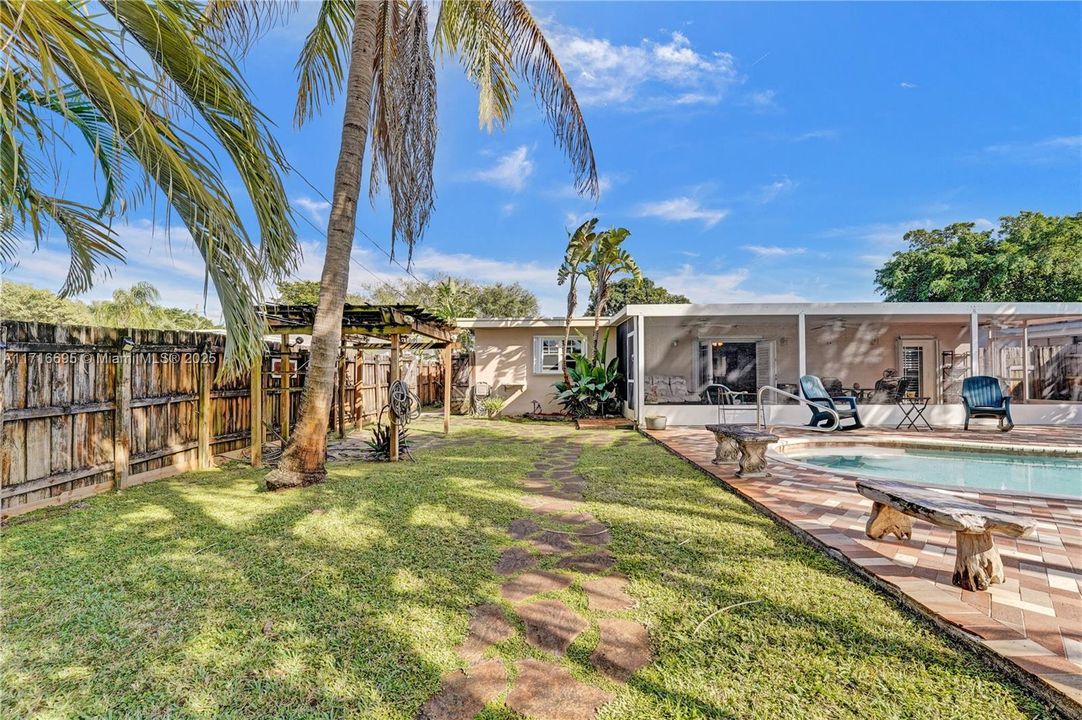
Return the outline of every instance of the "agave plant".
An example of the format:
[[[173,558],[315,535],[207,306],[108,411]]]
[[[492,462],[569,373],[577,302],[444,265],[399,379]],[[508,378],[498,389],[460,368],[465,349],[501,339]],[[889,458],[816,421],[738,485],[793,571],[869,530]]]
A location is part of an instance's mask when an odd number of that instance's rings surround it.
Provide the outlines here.
[[[386,461],[390,459],[390,446],[391,432],[389,426],[378,423],[372,431],[372,439],[365,441],[369,448],[368,455],[370,459]],[[406,457],[412,457],[410,453],[410,440],[408,436],[408,431],[403,426],[399,430],[399,453]]]
[[[608,332],[603,341],[599,343],[592,356],[577,353],[566,369],[568,379],[554,384],[556,399],[573,417],[604,416],[619,413],[619,398],[617,392],[617,384],[622,377],[617,368],[618,362],[617,358],[608,359],[606,349],[608,338]]]

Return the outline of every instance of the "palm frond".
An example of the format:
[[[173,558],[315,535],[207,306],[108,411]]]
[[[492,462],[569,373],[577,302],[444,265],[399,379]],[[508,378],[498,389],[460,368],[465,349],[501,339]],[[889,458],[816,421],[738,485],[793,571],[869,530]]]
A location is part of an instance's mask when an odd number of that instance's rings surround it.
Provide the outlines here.
[[[553,50],[526,4],[520,0],[508,0],[496,3],[496,14],[500,19],[510,40],[515,66],[531,87],[538,104],[545,113],[557,144],[567,155],[575,175],[575,186],[578,191],[598,200],[600,191],[595,159],[585,120],[570,84]]]
[[[354,19],[354,0],[323,0],[315,24],[307,36],[296,65],[299,83],[294,122],[298,127],[325,107],[333,102],[342,85],[348,64]]]
[[[154,4],[116,0],[103,0],[104,5],[184,94],[229,155],[247,189],[260,229],[262,254],[274,278],[287,275],[296,268],[299,259],[289,203],[281,178],[287,164],[265,118],[251,103],[238,68],[220,44],[192,35],[191,28],[200,20],[191,3],[177,2]]]
[[[285,22],[298,5],[298,0],[208,0],[203,8],[202,17],[196,25],[201,32],[246,53],[266,32]]]
[[[374,198],[384,182],[389,190],[393,213],[391,244],[392,260],[398,243],[405,243],[411,263],[414,248],[428,224],[434,203],[433,171],[437,136],[435,67],[429,50],[426,6],[423,0],[411,0],[408,4],[397,0],[386,0],[381,6],[377,28],[379,40],[375,61],[371,130],[372,138],[372,166],[370,176],[370,196]]]
[[[512,40],[494,2],[486,0],[445,0],[441,3],[435,31],[435,44],[438,51],[458,54],[468,77],[479,90],[479,125],[491,131],[494,125],[503,128],[509,120],[518,91],[514,78],[514,61]]]

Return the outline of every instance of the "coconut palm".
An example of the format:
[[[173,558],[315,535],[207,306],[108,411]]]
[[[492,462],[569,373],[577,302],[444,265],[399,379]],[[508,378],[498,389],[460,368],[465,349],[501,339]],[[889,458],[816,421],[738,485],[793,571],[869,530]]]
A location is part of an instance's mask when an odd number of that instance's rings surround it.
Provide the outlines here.
[[[577,281],[584,273],[587,264],[591,256],[596,238],[595,227],[599,219],[593,218],[579,225],[575,231],[570,233],[563,261],[558,271],[557,280],[559,285],[568,284],[567,305],[562,349],[565,359],[563,366],[564,384],[570,385],[566,359],[572,319],[578,303]]]
[[[594,314],[593,348],[598,348],[600,329],[600,319],[604,315],[611,290],[611,280],[619,274],[627,274],[636,282],[642,282],[642,273],[629,252],[623,248],[622,244],[631,233],[627,228],[612,228],[597,234],[591,252],[589,262],[584,272],[592,287]]]
[[[227,329],[227,365],[234,369],[262,351],[262,324],[255,311],[262,285],[294,269],[297,248],[287,200],[280,178],[285,163],[262,115],[253,107],[237,67],[221,43],[198,32],[203,4],[188,0],[150,3],[115,0],[50,2],[9,0],[0,4],[4,62],[0,77],[0,262],[13,263],[26,241],[37,248],[51,231],[62,234],[70,251],[70,265],[62,295],[88,290],[103,263],[124,259],[124,249],[112,224],[140,200],[163,198],[188,228],[221,302]],[[87,193],[93,198],[65,196],[57,187],[68,174],[58,166],[67,160],[73,137],[81,137],[100,173],[100,186]],[[221,175],[217,160],[206,154],[216,146],[226,154],[245,186],[258,224],[259,242],[251,240]]]
[[[543,33],[523,2],[508,0],[445,0],[440,3],[432,44],[429,39],[427,9],[424,0],[324,0],[298,59],[299,87],[296,120],[302,124],[343,92],[345,101],[339,158],[335,172],[319,301],[313,327],[309,370],[302,398],[300,417],[277,470],[267,477],[268,487],[279,488],[321,481],[325,475],[324,460],[329,410],[341,332],[341,324],[366,146],[371,137],[371,198],[386,187],[392,207],[391,253],[402,243],[409,257],[425,229],[433,206],[432,170],[436,140],[436,77],[431,51],[457,55],[479,92],[479,125],[489,128],[506,125],[518,94],[517,78],[528,84],[546,115],[557,142],[570,158],[579,191],[597,196],[597,175],[591,146],[583,118],[568,81]],[[212,0],[207,9],[207,23],[244,45],[267,24],[266,4],[226,0]]]

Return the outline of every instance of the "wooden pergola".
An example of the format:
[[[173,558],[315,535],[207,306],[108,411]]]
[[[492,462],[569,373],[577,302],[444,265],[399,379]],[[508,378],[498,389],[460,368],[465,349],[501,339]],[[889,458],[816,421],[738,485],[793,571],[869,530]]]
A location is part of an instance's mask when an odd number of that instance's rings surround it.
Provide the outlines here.
[[[404,338],[408,345],[442,350],[444,371],[443,406],[443,430],[449,434],[452,378],[452,351],[455,347],[455,325],[445,321],[417,305],[385,305],[345,304],[342,322],[342,347],[354,346],[373,347],[364,338],[376,338],[387,343],[390,354],[389,386],[401,378],[400,355]],[[291,411],[290,380],[290,335],[312,334],[316,306],[309,305],[265,304],[261,311],[269,333],[281,335],[280,353],[282,389],[279,411],[282,445],[288,440]],[[253,467],[261,467],[263,434],[262,363],[252,364],[250,393],[251,403],[251,462]],[[338,367],[337,412],[339,436],[344,436],[344,404],[345,362],[340,358]],[[399,439],[397,419],[392,411],[389,415],[390,435],[390,460],[394,462],[399,460]]]

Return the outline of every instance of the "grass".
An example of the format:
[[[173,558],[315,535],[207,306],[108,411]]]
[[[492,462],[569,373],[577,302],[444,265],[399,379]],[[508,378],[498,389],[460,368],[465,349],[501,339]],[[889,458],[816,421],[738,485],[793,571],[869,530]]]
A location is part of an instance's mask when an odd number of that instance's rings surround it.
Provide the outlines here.
[[[490,568],[507,541],[505,527],[523,515],[517,483],[544,451],[531,435],[576,437],[568,426],[482,422],[458,431],[452,444],[417,451],[418,463],[335,465],[325,485],[277,495],[259,490],[260,473],[239,466],[179,477],[32,516],[3,531],[0,635],[0,713],[4,717],[412,718],[446,671],[462,665],[452,649],[465,637],[468,606],[499,600],[499,581]],[[561,661],[579,677],[617,692],[604,714],[607,718],[1032,718],[1045,712],[1037,702],[906,613],[660,448],[637,437],[619,448],[587,447],[578,468],[590,480],[589,510],[614,527],[611,547],[642,606],[627,613],[649,624],[656,661],[621,688],[601,678],[589,665],[597,626],[583,633]],[[510,661],[540,654],[515,636],[491,651]],[[578,586],[554,595],[588,615]],[[516,717],[498,702],[484,711],[486,720]],[[694,631],[703,619],[723,606],[756,601],[718,614]],[[420,437],[435,426],[422,423],[413,433]]]

